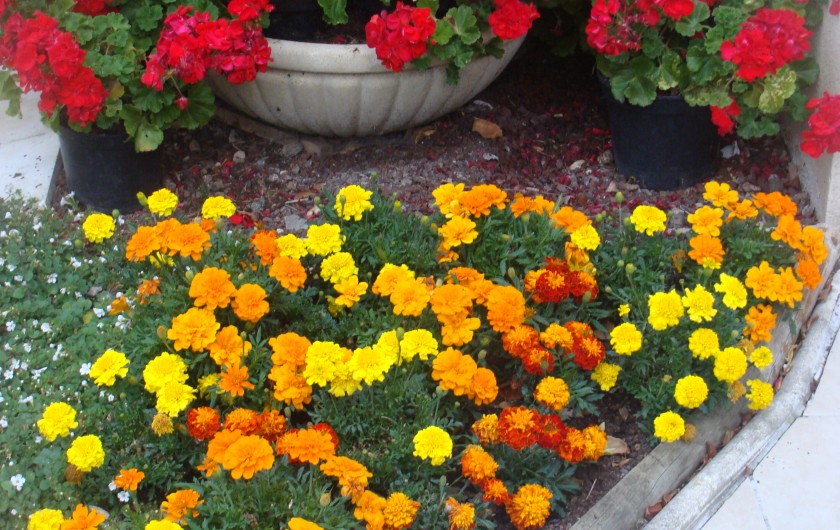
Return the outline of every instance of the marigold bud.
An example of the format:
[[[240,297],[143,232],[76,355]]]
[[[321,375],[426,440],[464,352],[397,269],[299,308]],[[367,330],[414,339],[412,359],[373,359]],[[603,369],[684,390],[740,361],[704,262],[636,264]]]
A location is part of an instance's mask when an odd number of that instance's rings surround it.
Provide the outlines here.
[[[396,200],[393,205],[393,208],[395,212],[402,212],[402,205],[401,201],[397,200]]]
[[[624,200],[624,196],[622,192],[621,191],[617,191],[615,195],[615,200],[617,204],[621,204]]]
[[[72,485],[79,485],[84,477],[85,473],[79,470],[76,466],[72,464],[68,464],[65,470],[64,477],[67,482]]]
[[[154,417],[151,425],[152,429],[157,436],[161,436],[171,434],[174,430],[172,422],[168,415],[158,412]]]
[[[632,276],[636,269],[633,263],[627,263],[625,266],[625,271],[628,276]]]

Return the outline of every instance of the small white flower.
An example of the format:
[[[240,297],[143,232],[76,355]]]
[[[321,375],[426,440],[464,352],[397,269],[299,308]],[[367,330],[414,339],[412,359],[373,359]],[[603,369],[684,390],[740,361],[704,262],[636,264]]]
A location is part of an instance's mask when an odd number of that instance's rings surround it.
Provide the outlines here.
[[[23,404],[28,404],[33,402],[34,397],[31,395],[20,399],[19,399],[18,403]]]
[[[108,394],[107,398],[108,402],[114,402],[115,400],[115,396],[112,394]]]
[[[100,308],[93,308],[93,312],[94,314],[97,318],[101,318],[105,316],[106,315],[106,311],[104,309]]]
[[[11,364],[10,366],[12,370],[18,370],[21,366],[21,362],[19,359],[16,358],[12,359]]]
[[[4,380],[9,380],[13,379],[14,375],[14,371],[12,369],[8,369],[3,372]]]
[[[4,429],[8,427],[8,421],[6,417],[4,415],[1,419],[0,417],[0,427],[4,428]]]
[[[14,271],[16,268],[16,266],[12,264],[7,264],[7,270],[10,272],[14,272]]]
[[[124,503],[128,503],[130,499],[130,493],[127,491],[121,491],[121,492],[117,494],[118,499],[122,502]]]
[[[0,231],[0,238],[5,238],[9,235],[8,234],[5,230],[1,230],[3,231]]]
[[[54,331],[51,327],[50,323],[46,322],[43,322],[40,327],[41,331],[45,333],[50,333]]]
[[[52,274],[48,275],[46,280],[48,284],[55,284],[57,281],[58,274],[56,273],[50,273]]]
[[[87,380],[81,380],[83,381],[81,383],[83,387],[87,387],[88,385],[88,384]]]
[[[7,332],[11,332],[10,333],[14,331],[16,327],[16,323],[13,321],[6,321],[5,325]]]
[[[16,516],[18,513],[18,511],[14,508],[10,510],[10,513],[12,516]]]
[[[35,443],[38,444],[39,444],[43,441],[43,437],[40,435],[36,435],[35,439]]]
[[[76,257],[72,257],[70,261],[71,265],[75,268],[78,268],[82,266],[82,262],[77,259]]]
[[[17,282],[19,283],[24,282],[24,279],[22,275],[15,275],[13,279]]]
[[[109,491],[115,491],[117,488],[115,482],[111,481],[108,485],[108,487]]]
[[[26,353],[30,353],[32,349],[32,347],[31,343],[27,343],[29,342],[23,344],[23,348]]]
[[[37,232],[38,231],[39,231],[42,226],[41,222],[39,221],[34,224],[33,225],[33,230]]]
[[[3,218],[7,219],[11,219],[12,217],[12,216],[11,212],[6,212],[5,217]]]
[[[18,492],[21,491],[23,486],[26,481],[25,477],[24,477],[19,473],[11,477],[10,481],[12,485]]]
[[[90,363],[83,363],[80,368],[80,375],[85,376],[89,374],[92,364]]]

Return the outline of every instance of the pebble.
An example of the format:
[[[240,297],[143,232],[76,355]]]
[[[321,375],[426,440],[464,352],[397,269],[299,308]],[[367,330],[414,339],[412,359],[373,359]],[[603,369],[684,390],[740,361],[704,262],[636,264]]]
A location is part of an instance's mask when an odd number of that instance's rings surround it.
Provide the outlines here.
[[[199,142],[194,139],[193,139],[188,143],[188,148],[190,152],[199,152],[201,151],[201,147],[199,143]]]
[[[287,231],[291,233],[305,233],[308,228],[308,222],[303,218],[298,215],[294,214],[290,214],[283,217],[285,226]]]
[[[234,153],[234,154],[232,158],[233,162],[237,164],[244,162],[246,158],[246,154],[243,150],[239,150]]]
[[[781,192],[784,188],[784,184],[781,179],[778,175],[774,173],[769,176],[767,180],[767,185],[768,191],[772,192],[776,191]]]
[[[281,151],[281,155],[285,157],[291,157],[295,156],[299,154],[304,150],[304,146],[299,142],[292,142],[290,143],[283,143]]]

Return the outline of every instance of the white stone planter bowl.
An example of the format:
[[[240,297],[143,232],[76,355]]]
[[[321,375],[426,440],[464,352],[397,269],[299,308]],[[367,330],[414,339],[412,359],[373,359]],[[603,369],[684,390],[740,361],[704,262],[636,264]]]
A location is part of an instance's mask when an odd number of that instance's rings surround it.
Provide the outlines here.
[[[525,37],[504,43],[505,52],[503,58],[485,57],[473,61],[460,71],[460,82],[456,85],[447,85],[445,65],[436,64],[425,70],[418,70],[409,65],[399,74],[383,68],[372,49],[363,44],[317,44],[275,39],[268,39],[273,59],[266,72],[260,73],[254,81],[236,86],[216,77],[210,77],[208,81],[218,97],[239,111],[274,126],[307,134],[336,137],[348,137],[377,135],[406,129],[426,123],[462,106],[490,84],[508,64],[523,41]]]

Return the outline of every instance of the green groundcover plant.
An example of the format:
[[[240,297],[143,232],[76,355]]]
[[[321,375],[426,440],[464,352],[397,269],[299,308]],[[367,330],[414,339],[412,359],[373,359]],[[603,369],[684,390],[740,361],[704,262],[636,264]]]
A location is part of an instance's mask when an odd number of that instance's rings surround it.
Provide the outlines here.
[[[774,389],[765,380],[773,355],[767,346],[781,306],[795,309],[804,289],[817,287],[827,253],[820,230],[797,222],[795,203],[779,192],[743,197],[723,183],[706,184],[706,203],[688,216],[689,230],[674,230],[663,211],[643,204],[627,212],[619,194],[612,213],[592,219],[557,200],[509,195],[493,185],[444,184],[432,193],[438,212],[428,218],[405,212],[399,203],[355,185],[338,190],[324,206],[323,217],[300,236],[232,226],[235,204],[223,197],[208,197],[197,220],[180,219],[177,196],[165,189],[141,199],[149,218],[135,227],[120,216],[76,214],[72,204],[60,216],[13,197],[0,202],[3,388],[0,392],[0,506],[10,527],[37,529],[122,528],[307,528],[493,528],[505,520],[518,529],[540,529],[578,489],[574,469],[608,455],[609,418],[598,416],[598,400],[605,392],[625,391],[640,401],[639,422],[655,439],[678,443],[692,436],[691,416],[743,398],[755,411],[769,405]]]

